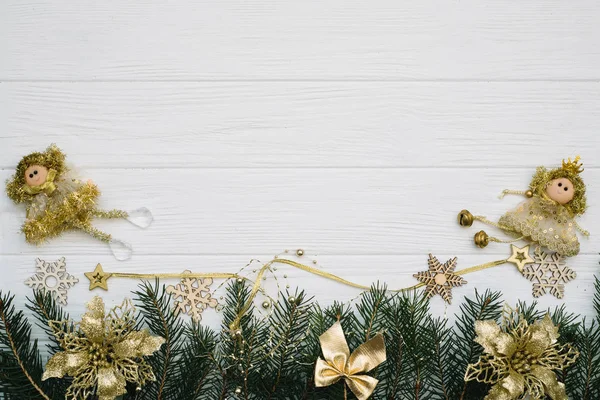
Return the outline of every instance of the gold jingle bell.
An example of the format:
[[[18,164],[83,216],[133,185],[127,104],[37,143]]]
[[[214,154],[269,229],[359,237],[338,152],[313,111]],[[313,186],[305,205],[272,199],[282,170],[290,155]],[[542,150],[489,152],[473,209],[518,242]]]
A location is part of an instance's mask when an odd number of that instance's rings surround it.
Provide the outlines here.
[[[477,232],[474,237],[474,241],[476,245],[480,248],[482,248],[486,247],[489,243],[489,237],[488,235],[484,230]]]
[[[458,224],[464,227],[471,227],[474,221],[474,217],[473,216],[468,210],[464,209],[458,214]]]

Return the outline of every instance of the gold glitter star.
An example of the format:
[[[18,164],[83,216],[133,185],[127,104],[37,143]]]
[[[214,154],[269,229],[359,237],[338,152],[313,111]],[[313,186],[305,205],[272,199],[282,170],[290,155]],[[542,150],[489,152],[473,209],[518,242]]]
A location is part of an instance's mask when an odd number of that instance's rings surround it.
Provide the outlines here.
[[[108,290],[107,280],[113,275],[110,273],[106,273],[104,272],[100,263],[99,262],[93,272],[86,272],[85,275],[90,282],[89,290],[92,290],[97,287],[106,290]]]
[[[429,254],[429,261],[428,259],[429,270],[412,275],[418,280],[426,285],[425,293],[428,298],[438,293],[447,303],[451,303],[452,295],[451,288],[454,287],[461,286],[467,283],[465,279],[454,273],[456,267],[457,259],[456,257],[447,261],[446,263],[441,264],[438,259],[431,254]]]
[[[507,261],[515,264],[521,273],[522,272],[526,264],[534,263],[534,259],[530,257],[529,252],[530,246],[528,245],[522,248],[518,248],[517,246],[511,244],[512,255],[507,259]]]

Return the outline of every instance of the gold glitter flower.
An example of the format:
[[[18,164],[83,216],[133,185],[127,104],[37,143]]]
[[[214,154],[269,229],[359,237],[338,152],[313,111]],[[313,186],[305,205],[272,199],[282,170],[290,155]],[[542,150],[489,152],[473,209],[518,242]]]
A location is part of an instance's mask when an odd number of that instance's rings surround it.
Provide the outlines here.
[[[578,351],[568,344],[562,345],[558,343],[558,327],[554,325],[549,315],[531,325],[520,315],[508,307],[504,314],[501,327],[494,320],[476,321],[475,329],[477,336],[475,340],[485,349],[477,364],[470,364],[466,370],[465,381],[475,380],[493,385],[485,400],[510,400],[519,399],[525,392],[534,400],[546,399],[546,395],[555,400],[568,400],[564,384],[558,381],[555,372],[573,364],[579,355]]]
[[[165,340],[161,337],[151,336],[148,330],[138,331],[134,330],[135,324],[134,309],[129,300],[125,300],[121,306],[113,308],[106,315],[104,301],[96,295],[89,303],[80,323],[73,325],[71,321],[51,321],[50,326],[64,351],[56,353],[48,362],[42,379],[61,378],[66,375],[74,378],[67,392],[67,398],[84,399],[96,393],[98,400],[112,400],[118,396],[126,393],[126,382],[133,382],[140,386],[147,381],[154,381],[155,377],[150,366],[142,357],[151,355],[161,347]]]

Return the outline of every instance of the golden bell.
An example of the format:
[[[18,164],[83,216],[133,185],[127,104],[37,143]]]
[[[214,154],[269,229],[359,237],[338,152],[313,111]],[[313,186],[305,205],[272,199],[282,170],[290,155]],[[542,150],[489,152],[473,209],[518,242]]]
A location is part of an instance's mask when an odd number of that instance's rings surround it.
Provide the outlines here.
[[[482,248],[486,247],[489,243],[489,238],[488,234],[484,231],[483,230],[478,232],[474,235],[474,241],[477,246],[481,248]]]
[[[468,227],[472,226],[474,219],[473,215],[467,210],[466,209],[461,211],[458,215],[458,224],[464,227]]]

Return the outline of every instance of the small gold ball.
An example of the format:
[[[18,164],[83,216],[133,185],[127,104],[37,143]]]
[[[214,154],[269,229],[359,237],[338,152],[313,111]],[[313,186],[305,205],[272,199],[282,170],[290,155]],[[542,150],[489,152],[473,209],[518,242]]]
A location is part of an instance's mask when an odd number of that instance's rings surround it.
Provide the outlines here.
[[[288,299],[288,300],[290,303],[294,303],[296,302],[296,298],[294,296],[290,296]]]
[[[489,237],[488,235],[484,230],[477,232],[474,237],[474,241],[477,246],[481,248],[482,248],[486,247],[489,243]]]
[[[266,309],[269,308],[270,304],[270,302],[266,301],[265,300],[262,304],[262,307]]]
[[[242,393],[242,389],[241,387],[237,387],[235,390],[235,394],[239,394],[238,395]]]
[[[459,212],[458,217],[458,224],[464,227],[468,227],[472,226],[474,219],[473,215],[467,210],[466,209]]]
[[[237,278],[237,283],[243,283],[243,279],[241,278]]]
[[[302,249],[298,249],[296,252],[297,256],[303,256],[304,254],[304,250]]]
[[[142,388],[141,386],[137,386],[136,389],[137,392],[139,392],[143,389]]]
[[[236,329],[233,334],[236,337],[240,337],[242,336],[242,332],[241,329]]]
[[[531,190],[527,190],[525,193],[526,197],[530,198],[533,197],[533,191]]]

